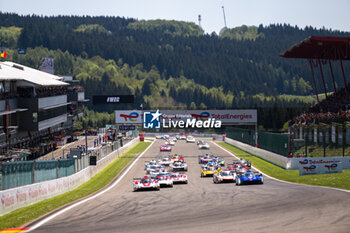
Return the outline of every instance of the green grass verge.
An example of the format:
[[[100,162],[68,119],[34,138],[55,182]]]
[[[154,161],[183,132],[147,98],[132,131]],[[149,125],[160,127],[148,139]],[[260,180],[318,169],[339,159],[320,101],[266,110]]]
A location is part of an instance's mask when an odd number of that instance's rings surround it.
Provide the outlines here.
[[[233,146],[224,142],[219,142],[218,144],[223,147],[234,153],[238,157],[249,160],[251,161],[252,165],[266,174],[281,180],[297,183],[322,186],[327,186],[337,188],[346,189],[350,190],[350,170],[343,170],[343,173],[333,174],[324,174],[303,176],[299,176],[299,170],[287,170],[277,166],[257,157],[252,155]]]
[[[307,148],[309,152],[308,153],[308,157],[323,157],[324,155],[324,149],[322,145],[315,144],[313,145],[308,145]],[[339,157],[343,156],[343,150],[342,146],[328,145],[327,145],[325,149],[326,149],[326,157]],[[305,152],[305,147],[301,147],[296,151],[294,153],[295,155],[300,154],[304,154]],[[350,147],[348,146],[346,146],[344,152],[345,156],[350,156]],[[312,152],[310,152],[310,149],[312,149]]]
[[[82,198],[97,191],[105,186],[110,183],[115,176],[119,174],[124,167],[132,161],[135,157],[146,149],[151,143],[149,142],[139,142],[139,143],[126,152],[91,179],[77,188],[73,190],[55,197],[51,198],[23,208],[16,210],[5,215],[0,217],[0,229],[19,227],[47,213],[67,204]]]

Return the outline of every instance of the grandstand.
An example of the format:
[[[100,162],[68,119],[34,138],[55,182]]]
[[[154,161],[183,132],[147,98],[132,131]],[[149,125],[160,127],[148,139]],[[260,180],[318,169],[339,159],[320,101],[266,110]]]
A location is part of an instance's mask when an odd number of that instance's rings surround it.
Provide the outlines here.
[[[347,82],[343,64],[343,60],[350,60],[350,38],[338,37],[319,37],[311,36],[293,47],[282,53],[281,56],[287,58],[300,58],[307,59],[309,63],[313,79],[314,90],[317,98],[317,103],[306,111],[290,121],[291,145],[291,152],[303,156],[321,156],[320,152],[325,156],[346,156],[350,155],[350,127],[347,122],[350,121],[350,83]],[[337,88],[334,75],[332,63],[339,63],[343,81],[343,87]],[[314,68],[319,68],[325,99],[321,101],[319,99],[317,85]],[[328,64],[333,88],[333,93],[329,95],[325,80],[324,70]]]

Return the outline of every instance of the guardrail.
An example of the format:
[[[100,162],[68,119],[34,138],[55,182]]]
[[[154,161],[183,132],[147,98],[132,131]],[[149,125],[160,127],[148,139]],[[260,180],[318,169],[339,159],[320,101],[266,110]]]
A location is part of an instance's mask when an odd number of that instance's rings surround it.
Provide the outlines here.
[[[89,166],[72,175],[56,179],[41,182],[23,186],[0,191],[0,216],[10,212],[16,209],[31,205],[38,202],[64,193],[72,190],[78,187],[89,180],[99,172],[105,168],[109,164],[129,149],[139,142],[139,138],[134,138],[122,147],[118,148],[111,153],[107,155],[105,155],[98,161],[96,166]],[[108,149],[105,151],[108,152]]]
[[[276,165],[286,169],[291,169],[291,165],[289,159],[284,156],[275,153],[262,149],[243,143],[226,137],[225,142],[234,146],[253,155],[263,159]]]

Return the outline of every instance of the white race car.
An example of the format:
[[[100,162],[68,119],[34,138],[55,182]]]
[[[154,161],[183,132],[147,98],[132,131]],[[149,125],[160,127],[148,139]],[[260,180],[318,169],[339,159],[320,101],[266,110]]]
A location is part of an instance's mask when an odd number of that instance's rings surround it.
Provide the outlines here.
[[[188,171],[188,167],[186,163],[182,162],[175,162],[169,165],[169,166],[172,172],[173,171]]]
[[[161,171],[165,169],[165,167],[161,165],[147,165],[146,168],[146,173],[149,174],[152,172]]]
[[[228,182],[235,182],[236,178],[236,173],[232,171],[222,171],[222,172],[214,174],[213,178],[213,182],[215,183]]]
[[[200,141],[200,143],[198,145],[198,149],[210,149],[210,145],[206,142],[204,141]]]
[[[195,143],[195,138],[192,136],[187,136],[186,141],[188,143]]]
[[[135,191],[145,189],[153,189],[160,190],[160,185],[157,180],[153,179],[152,179],[149,177],[146,176],[142,178],[134,178],[133,185],[133,190]]]
[[[163,158],[162,160],[158,160],[158,164],[165,166],[169,166],[173,161],[169,158]]]
[[[154,178],[158,181],[158,182],[160,185],[161,186],[166,186],[173,187],[173,180],[169,177],[171,176],[165,175],[159,175]]]
[[[156,160],[153,160],[149,161],[145,161],[144,166],[145,164],[145,169],[146,169],[148,165],[157,165],[157,161]]]
[[[172,172],[171,174],[170,172],[170,177],[173,181],[174,185],[176,183],[183,183],[187,184],[188,183],[188,179],[187,175],[178,173],[179,172]]]
[[[186,136],[185,135],[181,135],[180,137],[179,135],[179,140],[186,140]]]
[[[149,172],[149,176],[150,174],[151,178],[154,178],[160,175],[160,174],[168,172],[169,171],[167,171],[164,169],[158,169],[160,170],[156,169],[158,170],[153,170]]]

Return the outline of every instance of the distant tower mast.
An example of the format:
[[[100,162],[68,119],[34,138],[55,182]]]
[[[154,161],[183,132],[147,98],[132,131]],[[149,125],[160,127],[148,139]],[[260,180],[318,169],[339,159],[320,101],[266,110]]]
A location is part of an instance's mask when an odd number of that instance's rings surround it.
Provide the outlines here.
[[[198,15],[199,26],[201,27],[201,15]]]
[[[222,4],[223,15],[224,19],[225,28],[227,28],[226,20],[224,7]]]

